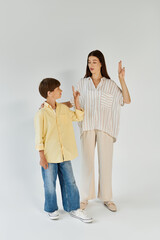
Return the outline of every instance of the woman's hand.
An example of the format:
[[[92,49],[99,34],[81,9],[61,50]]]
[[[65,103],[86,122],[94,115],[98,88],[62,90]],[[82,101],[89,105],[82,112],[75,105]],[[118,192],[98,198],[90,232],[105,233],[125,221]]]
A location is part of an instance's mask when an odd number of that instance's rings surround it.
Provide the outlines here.
[[[82,109],[80,107],[79,99],[80,93],[79,91],[75,91],[75,89],[73,85],[72,88],[74,100],[75,105],[76,109],[80,109],[78,110]]]
[[[122,62],[120,59],[120,62],[118,64],[118,72],[119,80],[124,80],[125,76],[125,67],[122,68]]]
[[[73,85],[72,88],[74,99],[76,99],[80,96],[80,92],[79,91],[75,91],[75,89]]]
[[[131,100],[129,92],[125,82],[125,67],[122,68],[122,61],[120,61],[118,65],[118,74],[120,83],[122,88],[123,102],[123,103],[127,103],[127,104],[131,103]]]
[[[44,108],[44,103],[42,103],[39,109]]]

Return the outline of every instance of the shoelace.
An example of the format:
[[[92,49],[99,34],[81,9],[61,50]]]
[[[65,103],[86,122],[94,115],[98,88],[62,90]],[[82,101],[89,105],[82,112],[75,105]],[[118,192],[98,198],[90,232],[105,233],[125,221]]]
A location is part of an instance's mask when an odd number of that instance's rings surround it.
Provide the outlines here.
[[[88,217],[84,210],[80,209],[77,210],[77,215],[81,217],[82,215],[86,217],[87,219]]]
[[[48,213],[49,216],[55,215],[58,215],[58,211],[54,211],[56,212]]]

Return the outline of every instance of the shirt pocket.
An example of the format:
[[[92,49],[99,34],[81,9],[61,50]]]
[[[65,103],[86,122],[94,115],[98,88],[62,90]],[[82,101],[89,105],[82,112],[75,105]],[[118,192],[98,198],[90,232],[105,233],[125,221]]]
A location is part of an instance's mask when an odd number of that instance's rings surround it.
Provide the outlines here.
[[[69,117],[68,114],[60,114],[58,117],[58,121],[59,119],[60,123],[62,126],[68,124]]]
[[[109,93],[103,92],[101,94],[101,100],[100,98],[101,106],[108,109],[111,109],[113,101],[113,95]]]

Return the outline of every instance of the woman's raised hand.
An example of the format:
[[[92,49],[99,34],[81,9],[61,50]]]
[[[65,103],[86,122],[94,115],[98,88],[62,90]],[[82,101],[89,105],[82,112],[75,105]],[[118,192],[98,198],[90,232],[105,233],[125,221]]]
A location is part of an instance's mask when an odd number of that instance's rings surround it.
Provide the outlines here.
[[[79,99],[80,93],[79,91],[75,91],[74,85],[73,87],[72,85],[73,97],[74,95],[74,101],[76,109],[80,109],[78,110],[82,109],[80,107]]]
[[[118,64],[118,75],[120,80],[124,80],[125,76],[125,67],[122,68],[122,62],[120,59],[120,62]]]
[[[73,85],[72,87],[73,95],[76,100],[80,95],[80,92],[79,91],[75,91],[75,89]]]

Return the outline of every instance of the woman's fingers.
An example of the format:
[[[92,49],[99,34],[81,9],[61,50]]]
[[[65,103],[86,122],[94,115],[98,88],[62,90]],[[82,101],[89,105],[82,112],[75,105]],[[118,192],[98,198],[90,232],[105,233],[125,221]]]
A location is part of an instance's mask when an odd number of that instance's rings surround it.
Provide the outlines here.
[[[75,89],[73,85],[72,88],[73,93],[75,93]]]
[[[122,69],[122,61],[120,59],[118,66],[118,73],[120,73]]]
[[[76,92],[75,94],[75,89],[73,85],[72,87],[73,94],[74,98],[75,96]]]
[[[78,91],[76,91],[76,95],[79,96],[80,96],[80,92]]]
[[[119,76],[124,77],[125,73],[125,67],[122,68],[122,61],[120,60],[118,67],[118,72]]]
[[[123,77],[125,74],[125,67],[123,67],[122,71],[123,73]]]
[[[72,85],[73,96],[75,97],[80,96],[80,92],[79,91],[75,91],[74,85],[73,87]]]

